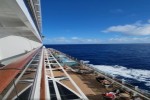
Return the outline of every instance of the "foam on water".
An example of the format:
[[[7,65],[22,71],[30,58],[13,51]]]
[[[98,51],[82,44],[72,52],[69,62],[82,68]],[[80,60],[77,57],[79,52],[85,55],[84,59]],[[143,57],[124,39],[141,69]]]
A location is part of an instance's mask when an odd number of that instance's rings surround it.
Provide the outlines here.
[[[101,65],[94,65],[92,66],[102,71],[111,75],[117,76],[121,76],[127,78],[137,80],[137,81],[144,82],[146,86],[148,86],[149,89],[150,87],[150,70],[135,69],[131,69],[123,66],[113,65],[115,66]]]

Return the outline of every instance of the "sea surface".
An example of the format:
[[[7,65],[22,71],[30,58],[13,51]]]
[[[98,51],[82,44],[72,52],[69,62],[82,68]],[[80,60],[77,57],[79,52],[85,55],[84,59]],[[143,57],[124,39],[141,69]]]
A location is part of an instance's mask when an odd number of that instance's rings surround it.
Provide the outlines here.
[[[79,60],[83,60],[90,61],[90,65],[91,64],[95,65],[93,66],[109,74],[116,76],[117,78],[124,79],[128,82],[133,85],[138,86],[143,89],[146,90],[150,91],[150,44],[87,44],[81,45],[82,44],[78,45],[44,45],[48,48],[53,48],[72,56],[78,59]]]

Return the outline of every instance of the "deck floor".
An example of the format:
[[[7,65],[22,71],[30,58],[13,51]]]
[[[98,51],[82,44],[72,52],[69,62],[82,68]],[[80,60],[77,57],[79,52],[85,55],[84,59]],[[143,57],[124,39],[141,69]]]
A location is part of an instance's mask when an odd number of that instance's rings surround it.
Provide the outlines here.
[[[90,100],[101,100],[103,99],[101,94],[108,92],[112,90],[112,88],[110,88],[106,89],[103,85],[96,81],[95,77],[97,77],[93,74],[78,74],[73,72],[69,70],[66,70],[66,71],[70,76],[73,80],[78,86],[82,91],[89,99]],[[73,90],[78,93],[78,92],[74,86],[72,85],[70,81],[66,80],[61,80],[63,81],[59,81],[62,83]],[[55,75],[53,76],[60,76],[64,74],[60,71],[54,71]]]
[[[68,80],[65,79],[60,81],[58,80],[56,81],[62,83],[63,85],[67,87],[71,90],[84,97],[86,97],[90,100],[104,100],[103,95],[101,94],[110,93],[114,90],[119,89],[120,91],[121,87],[121,86],[110,79],[106,77],[106,80],[111,83],[108,83],[111,84],[110,87],[105,87],[109,85],[104,85],[96,80],[96,77],[100,76],[104,76],[100,73],[99,73],[92,71],[92,69],[83,65],[79,65],[76,67],[70,67],[66,65],[62,65],[56,60],[59,60],[52,55],[58,54],[60,54],[62,53],[54,52],[54,54],[53,53],[52,51],[51,56],[53,56],[55,58],[56,62],[59,66],[58,68],[62,69],[60,70],[52,70],[52,73],[55,75],[52,77],[56,77],[60,76],[69,78],[68,79]],[[126,96],[125,98],[128,100],[129,100],[130,97],[127,97],[128,96],[131,96],[128,91],[124,90],[124,92],[122,94],[126,94]],[[123,100],[121,98],[121,93],[120,94],[116,96],[118,97],[115,99],[119,100]],[[107,81],[104,81],[103,84],[108,84],[104,82],[108,82]],[[87,70],[91,72],[89,73],[85,72],[88,71]]]
[[[69,71],[66,72],[71,76],[71,77],[74,81],[79,87],[87,97],[91,100],[102,100],[102,95],[100,94],[108,92],[112,90],[112,88],[108,89],[107,89],[98,82],[96,81],[95,76],[94,74],[79,74]]]

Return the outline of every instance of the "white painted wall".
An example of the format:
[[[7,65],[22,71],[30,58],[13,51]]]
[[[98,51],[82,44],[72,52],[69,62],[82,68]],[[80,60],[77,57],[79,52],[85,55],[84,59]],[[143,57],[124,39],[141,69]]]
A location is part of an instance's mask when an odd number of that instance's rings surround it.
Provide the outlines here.
[[[1,38],[0,39],[0,60],[7,58],[23,53],[25,53],[25,51],[29,51],[33,49],[34,48],[40,47],[42,44],[28,39],[24,37],[12,35],[9,35],[9,36]]]

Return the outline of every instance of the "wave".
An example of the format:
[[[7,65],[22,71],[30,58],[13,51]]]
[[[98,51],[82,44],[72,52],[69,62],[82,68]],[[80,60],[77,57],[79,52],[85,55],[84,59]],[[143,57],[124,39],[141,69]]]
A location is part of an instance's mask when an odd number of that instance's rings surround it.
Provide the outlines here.
[[[120,76],[126,78],[132,79],[140,82],[144,82],[145,86],[148,86],[146,87],[150,88],[150,70],[136,69],[128,68],[123,66],[113,65],[115,66],[103,65],[94,65],[92,66],[102,71],[111,75],[118,76]]]

